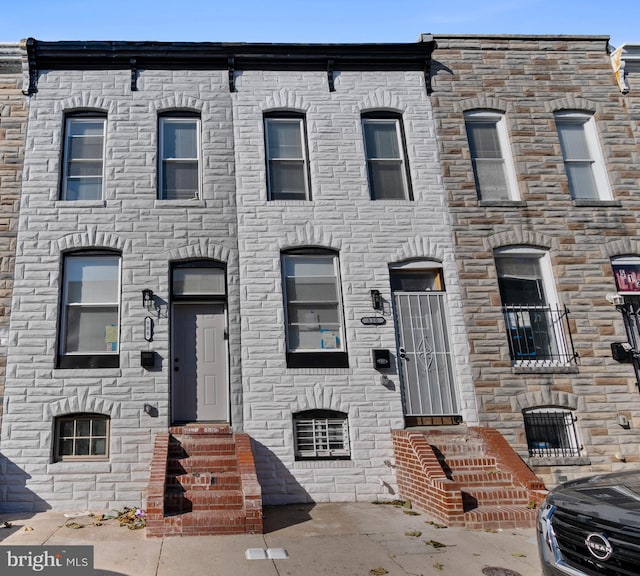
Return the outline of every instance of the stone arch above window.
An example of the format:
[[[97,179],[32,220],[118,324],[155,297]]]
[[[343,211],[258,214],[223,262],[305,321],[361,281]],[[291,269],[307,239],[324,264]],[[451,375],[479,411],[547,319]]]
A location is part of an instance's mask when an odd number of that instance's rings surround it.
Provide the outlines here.
[[[84,93],[79,95],[60,101],[55,104],[55,111],[59,113],[68,114],[83,112],[95,112],[109,115],[115,111],[115,103],[111,101],[108,102],[104,97]]]
[[[360,107],[360,113],[365,114],[375,112],[388,112],[401,115],[405,112],[406,106],[402,104],[399,97],[384,90],[379,89],[374,92],[366,96],[362,101]]]
[[[229,265],[236,264],[237,256],[236,251],[210,241],[207,239],[203,239],[196,244],[192,244],[170,250],[164,253],[168,261],[198,260],[214,260]]]
[[[430,238],[426,238],[421,236],[415,236],[403,244],[396,252],[394,256],[395,263],[399,264],[407,261],[416,260],[436,261],[443,265],[449,264],[453,264],[453,257],[451,253],[446,253],[442,245],[437,242],[433,242]]]
[[[509,103],[507,101],[497,98],[484,95],[479,95],[479,96],[472,98],[459,101],[454,103],[454,111],[460,113],[474,111],[492,111],[504,114],[506,113],[509,107]]]
[[[183,94],[176,94],[151,103],[151,105],[154,109],[155,113],[160,114],[177,111],[184,112],[201,113],[205,107],[205,103],[201,99]]]
[[[629,238],[622,238],[624,239],[617,240],[601,245],[601,250],[604,257],[609,259],[613,258],[626,256],[631,257],[640,257],[640,240]]]
[[[291,413],[304,412],[310,410],[332,410],[344,413],[348,413],[348,406],[342,399],[342,395],[332,388],[320,383],[316,383],[313,387],[306,388],[304,392],[291,406]]]
[[[601,104],[582,98],[569,95],[568,96],[545,103],[545,108],[547,112],[552,113],[562,111],[577,111],[592,114],[595,112],[601,112]]]
[[[537,391],[523,393],[511,398],[512,412],[517,413],[537,408],[554,407],[576,410],[579,408],[580,400],[577,395],[567,392],[550,390],[547,386]]]
[[[304,97],[298,93],[287,88],[282,88],[278,91],[273,93],[260,104],[260,110],[264,113],[283,111],[287,111],[301,113],[306,113],[311,107]]]
[[[123,238],[115,234],[107,232],[99,232],[94,228],[86,232],[67,235],[51,243],[50,254],[54,255],[72,251],[92,248],[103,249],[109,249],[124,253],[129,250],[130,241]]]
[[[307,222],[304,226],[299,226],[292,232],[286,234],[278,239],[278,247],[280,251],[284,251],[296,248],[313,247],[325,248],[337,251],[341,251],[342,243],[339,239],[335,239],[331,233],[323,229],[316,227]]]
[[[77,396],[69,396],[52,403],[44,405],[43,414],[43,419],[48,420],[65,415],[79,413],[93,413],[100,414],[114,418],[119,418],[121,415],[121,403],[96,396],[89,395],[87,387],[78,390]]]
[[[541,248],[546,250],[557,249],[557,240],[541,233],[523,229],[515,226],[512,230],[495,234],[484,239],[484,245],[487,250],[494,250],[500,248],[512,246],[528,246]]]

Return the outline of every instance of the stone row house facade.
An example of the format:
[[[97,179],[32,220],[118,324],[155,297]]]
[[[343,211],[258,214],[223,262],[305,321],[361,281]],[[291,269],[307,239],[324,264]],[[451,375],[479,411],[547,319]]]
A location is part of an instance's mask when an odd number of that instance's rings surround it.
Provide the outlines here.
[[[485,426],[497,429],[548,485],[592,472],[612,470],[638,462],[638,385],[626,344],[637,286],[623,283],[638,273],[638,141],[631,124],[629,98],[618,89],[604,37],[424,37],[415,43],[383,45],[285,45],[125,42],[25,42],[24,92],[15,114],[28,109],[23,178],[15,171],[16,186],[2,184],[2,194],[21,193],[0,450],[1,509],[82,509],[145,502],[155,440],[177,425],[223,423],[250,437],[263,503],[386,499],[398,491],[392,431],[421,426]]]

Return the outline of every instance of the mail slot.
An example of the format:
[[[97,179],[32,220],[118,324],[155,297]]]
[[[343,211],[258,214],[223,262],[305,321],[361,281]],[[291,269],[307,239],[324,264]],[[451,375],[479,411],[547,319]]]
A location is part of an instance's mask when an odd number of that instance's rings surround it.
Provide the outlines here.
[[[155,364],[155,352],[151,351],[141,351],[141,366],[146,369],[150,369],[154,368]]]
[[[374,368],[378,370],[382,370],[390,368],[391,364],[391,357],[390,350],[386,349],[373,349],[372,352],[373,358]]]

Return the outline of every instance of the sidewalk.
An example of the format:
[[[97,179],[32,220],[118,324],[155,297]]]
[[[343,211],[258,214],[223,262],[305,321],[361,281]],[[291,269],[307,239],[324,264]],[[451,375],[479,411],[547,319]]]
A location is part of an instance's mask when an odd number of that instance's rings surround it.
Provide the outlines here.
[[[430,576],[434,575],[453,576],[540,576],[534,530],[474,531],[457,528],[440,528],[428,522],[423,514],[416,515],[405,509],[386,504],[356,503],[338,503],[265,508],[265,535],[218,536],[153,539],[145,539],[145,529],[130,530],[114,520],[107,520],[100,526],[93,526],[93,518],[86,516],[71,519],[83,527],[74,529],[64,525],[70,520],[62,513],[49,512],[32,515],[0,515],[0,553],[2,545],[93,545],[96,576],[306,576]],[[290,558],[246,560],[246,549],[272,549],[272,556],[285,549]],[[11,521],[12,528],[1,528],[3,521]]]

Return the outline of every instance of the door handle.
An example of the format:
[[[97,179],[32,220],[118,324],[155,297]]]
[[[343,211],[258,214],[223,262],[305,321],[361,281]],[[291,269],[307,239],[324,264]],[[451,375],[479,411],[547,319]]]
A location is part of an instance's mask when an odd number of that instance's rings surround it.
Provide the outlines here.
[[[406,359],[406,350],[402,347],[400,348],[399,349],[399,354],[400,358],[405,359]]]

